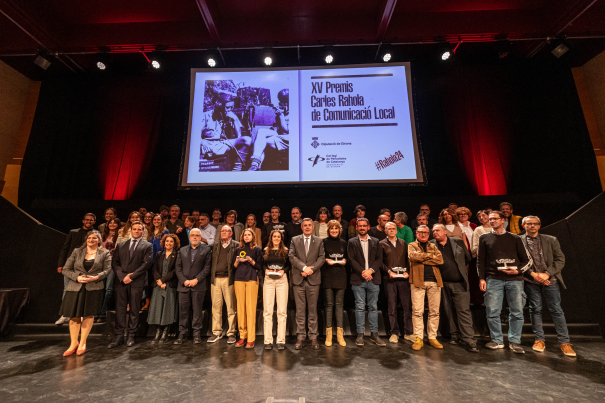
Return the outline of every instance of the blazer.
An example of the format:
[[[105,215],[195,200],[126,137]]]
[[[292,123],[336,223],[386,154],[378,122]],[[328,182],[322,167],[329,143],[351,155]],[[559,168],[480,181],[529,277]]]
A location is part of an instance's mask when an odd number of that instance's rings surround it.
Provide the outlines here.
[[[62,248],[60,252],[60,256],[58,262],[57,267],[63,267],[70,256],[75,249],[81,247],[84,243],[86,241],[86,237],[89,231],[93,230],[94,228],[87,230],[83,228],[79,228],[77,229],[73,229],[69,232]]]
[[[397,279],[393,279],[389,276],[389,272],[392,267],[397,267],[393,264],[408,268],[408,275],[409,271],[408,246],[405,240],[397,238],[396,245],[395,247],[388,238],[387,238],[379,242],[379,246],[382,250],[382,254],[383,258],[382,263],[382,271],[385,283],[389,283],[395,280],[397,281],[402,280],[401,278]],[[402,279],[408,281],[409,276],[408,279]]]
[[[565,256],[561,250],[559,242],[557,238],[553,236],[542,234],[537,234],[540,237],[544,259],[547,267],[546,272],[553,276],[555,276],[565,290],[566,288],[561,273],[561,272],[565,265]],[[527,242],[527,233],[520,236],[527,251],[528,256],[531,256]],[[528,274],[534,271],[533,266],[528,270]]]
[[[105,288],[103,280],[106,278],[111,270],[111,264],[112,260],[110,252],[105,249],[98,249],[92,268],[87,272],[83,265],[86,253],[86,248],[81,249],[77,248],[72,253],[65,263],[62,270],[62,274],[70,280],[65,291],[79,291],[84,283],[77,282],[77,276],[86,275],[93,277],[97,275],[100,277],[97,281],[85,284],[87,291],[100,290]]]
[[[207,245],[200,243],[198,247],[198,251],[193,262],[191,262],[191,246],[186,246],[180,249],[176,262],[176,273],[178,280],[177,292],[187,292],[194,291],[198,292],[206,290],[206,281],[211,269],[212,253],[212,249]],[[199,280],[195,287],[188,287],[184,286],[184,281],[195,279]],[[185,271],[189,272],[188,276],[185,275]]]
[[[189,245],[190,244],[189,239],[187,232],[187,230],[184,226],[183,229],[183,230],[177,234],[176,235],[180,242],[180,248],[182,248]]]
[[[173,250],[169,258],[169,268],[167,274],[163,276],[162,275],[164,261],[166,260],[166,251],[162,251],[158,254],[153,267],[153,275],[154,279],[153,286],[156,287],[157,285],[157,280],[161,280],[162,282],[168,284],[171,288],[176,288],[178,283],[175,270],[176,257],[179,251]]]
[[[292,238],[289,251],[289,257],[292,267],[292,283],[299,286],[303,281],[305,277],[302,276],[302,272],[305,266],[312,266],[313,274],[307,277],[310,285],[321,285],[321,268],[325,262],[325,256],[323,240],[315,235],[310,236],[310,242],[308,254],[306,253],[304,243],[304,235],[299,235]]]
[[[152,244],[142,239],[138,243],[131,259],[130,256],[130,247],[132,240],[128,240],[117,244],[113,254],[112,267],[116,275],[114,286],[127,286],[123,282],[124,278],[130,273],[130,277],[133,281],[129,285],[133,288],[141,288],[147,285],[147,271],[152,266],[153,258],[153,249]]]
[[[433,266],[433,271],[438,287],[442,288],[443,284],[439,268],[438,266],[443,264],[443,258],[441,252],[433,243],[429,242],[427,244],[427,252],[424,251],[418,240],[408,245],[408,256],[410,263],[410,275],[409,280],[411,284],[418,288],[424,288],[424,266],[429,265]]]
[[[448,240],[451,244],[454,259],[461,274],[466,284],[466,291],[470,291],[468,277],[468,273],[466,267],[470,262],[472,258],[470,252],[466,247],[463,240],[453,237],[449,237]],[[437,240],[432,240],[428,241],[433,244],[438,248]]]
[[[234,276],[233,263],[235,258],[234,253],[235,249],[239,246],[239,243],[232,239],[231,239],[227,248],[227,261],[228,271],[229,285],[234,285]],[[215,277],[217,266],[220,249],[218,248],[222,248],[222,240],[217,243],[213,243],[212,258],[212,262],[210,276],[210,281],[212,285],[215,285]]]
[[[365,269],[365,259],[359,236],[350,239],[347,247],[350,265],[352,269],[350,283],[357,286],[361,285],[366,280],[362,277],[362,273]],[[383,254],[382,249],[379,245],[379,240],[368,235],[368,267],[374,271],[372,278],[372,282],[377,285],[381,284],[381,270],[383,263]]]

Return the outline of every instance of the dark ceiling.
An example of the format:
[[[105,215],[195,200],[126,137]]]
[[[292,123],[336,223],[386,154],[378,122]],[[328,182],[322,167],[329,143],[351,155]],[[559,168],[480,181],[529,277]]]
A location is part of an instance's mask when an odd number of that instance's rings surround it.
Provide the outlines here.
[[[568,58],[571,65],[580,65],[605,49],[605,0],[381,0],[331,0],[276,1],[272,0],[115,0],[93,1],[71,0],[0,0],[0,58],[30,77],[33,54],[41,48],[59,56],[61,69],[79,71],[94,68],[90,61],[99,48],[107,48],[113,53],[136,53],[143,49],[149,52],[158,46],[169,51],[185,51],[220,48],[227,66],[242,58],[245,52],[232,48],[299,46],[356,44],[363,45],[389,43],[416,48],[444,41],[464,44],[509,39],[515,44],[514,52],[517,57],[531,57],[549,50],[545,39],[565,35],[573,46]],[[377,46],[365,50],[368,55],[376,54]]]

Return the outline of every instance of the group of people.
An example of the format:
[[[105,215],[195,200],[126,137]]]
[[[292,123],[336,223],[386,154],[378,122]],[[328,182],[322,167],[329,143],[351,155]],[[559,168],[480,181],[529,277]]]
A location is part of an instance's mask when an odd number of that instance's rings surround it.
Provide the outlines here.
[[[379,346],[387,345],[378,335],[378,301],[381,294],[387,299],[389,343],[398,343],[400,337],[410,342],[415,351],[424,347],[425,298],[428,302],[427,337],[431,347],[442,349],[443,345],[437,340],[440,312],[444,313],[451,344],[460,344],[471,352],[478,352],[470,305],[484,306],[491,340],[484,347],[491,349],[504,349],[501,316],[504,298],[509,310],[508,347],[515,353],[526,353],[520,344],[526,295],[535,339],[533,351],[544,352],[545,342],[541,316],[543,295],[553,319],[562,353],[575,357],[560,302],[560,287],[565,287],[561,274],[565,261],[557,238],[539,233],[541,222],[537,216],[515,216],[511,203],[503,202],[497,210],[488,209],[477,212],[478,225],[470,222],[471,210],[452,203],[441,211],[437,220],[430,217],[430,207],[423,203],[417,216],[409,223],[406,213],[381,209],[376,226],[371,226],[364,205],[356,206],[351,222],[342,219],[343,207],[319,208],[315,218],[304,218],[299,207],[291,208],[291,222],[280,222],[281,209],[275,205],[264,216],[260,229],[254,214],[248,214],[244,224],[239,223],[236,210],[227,211],[224,222],[219,208],[210,215],[196,211],[181,213],[179,206],[162,206],[158,215],[142,209],[131,213],[123,226],[112,207],[105,211],[105,222],[95,231],[96,216],[91,213],[85,214],[81,228],[71,230],[59,257],[58,271],[65,276],[64,296],[57,325],[69,322],[71,345],[64,355],[83,354],[86,349],[86,339],[95,320],[102,321],[115,296],[115,336],[108,348],[134,345],[141,308],[148,309],[147,323],[157,327],[153,344],[167,344],[171,326],[178,324],[178,336],[173,343],[179,345],[186,341],[191,326],[194,345],[201,343],[202,309],[208,289],[212,302],[212,335],[206,341],[213,344],[226,335],[228,344],[254,349],[256,338],[256,314],[260,288],[262,292],[265,349],[273,349],[273,315],[276,307],[277,326],[276,349],[284,350],[289,295],[293,296],[296,310],[296,350],[310,343],[312,349],[318,349],[318,301],[321,293],[324,301],[326,346],[332,346],[334,332],[338,345],[344,346],[343,304],[347,288],[353,292],[355,303],[356,346],[364,345],[366,309],[370,331],[369,340]],[[403,309],[403,331],[398,324],[398,305]],[[227,330],[223,329],[223,306],[227,309]]]

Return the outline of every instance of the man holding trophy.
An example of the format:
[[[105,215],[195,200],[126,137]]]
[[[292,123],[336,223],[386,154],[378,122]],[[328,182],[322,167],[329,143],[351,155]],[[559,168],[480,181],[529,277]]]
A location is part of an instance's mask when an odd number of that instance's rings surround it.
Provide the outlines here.
[[[411,293],[409,281],[409,276],[408,247],[405,241],[397,237],[398,226],[392,222],[388,222],[385,226],[387,238],[378,243],[383,252],[383,282],[388,300],[388,313],[391,335],[389,339],[390,343],[398,343],[400,334],[397,313],[397,302],[400,301],[403,308],[404,326],[404,339],[414,343],[415,336],[413,331]]]

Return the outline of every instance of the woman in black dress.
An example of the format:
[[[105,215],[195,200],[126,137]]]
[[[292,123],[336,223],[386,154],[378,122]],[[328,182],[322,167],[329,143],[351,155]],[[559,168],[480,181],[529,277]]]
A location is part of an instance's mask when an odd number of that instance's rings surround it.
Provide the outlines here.
[[[328,237],[324,239],[325,263],[321,269],[321,288],[324,289],[326,318],[326,346],[332,346],[332,326],[333,310],[335,314],[337,330],[337,340],[339,345],[346,346],[344,338],[343,323],[343,303],[345,291],[347,287],[347,276],[345,268],[347,260],[347,242],[340,238],[342,231],[342,226],[337,220],[330,220],[327,225]]]
[[[157,325],[156,334],[154,339],[151,344],[154,345],[166,342],[170,325],[176,322],[178,318],[177,288],[178,282],[175,270],[176,255],[180,247],[180,242],[177,236],[173,234],[165,234],[161,240],[161,246],[164,250],[160,252],[155,261],[153,268],[153,274],[154,284],[148,317],[148,323],[151,325]]]
[[[94,322],[94,316],[101,311],[104,295],[104,280],[112,269],[110,252],[102,247],[102,236],[99,231],[93,230],[88,233],[85,244],[73,251],[62,270],[62,274],[70,279],[60,310],[61,315],[71,318],[69,324],[71,343],[69,348],[62,356],[68,356],[77,351],[77,355],[83,355],[86,350],[86,341]],[[80,342],[78,336],[81,332]]]

